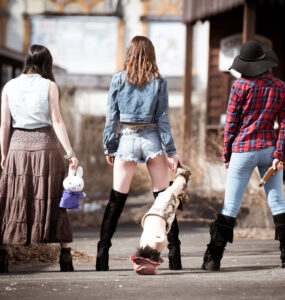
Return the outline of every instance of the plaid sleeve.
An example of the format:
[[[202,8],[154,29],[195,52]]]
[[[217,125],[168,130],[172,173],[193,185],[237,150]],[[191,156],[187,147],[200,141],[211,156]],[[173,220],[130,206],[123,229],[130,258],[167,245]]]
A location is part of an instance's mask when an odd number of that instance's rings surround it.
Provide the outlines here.
[[[282,97],[283,99],[281,107],[278,114],[278,120],[279,128],[278,139],[276,145],[276,150],[273,154],[273,157],[283,161],[285,160],[285,93],[283,93]]]
[[[234,83],[232,87],[229,99],[226,116],[226,123],[224,129],[224,145],[222,157],[224,163],[226,163],[230,161],[232,144],[235,138],[236,133],[238,126],[240,115],[241,106],[240,103],[240,96],[237,88]]]

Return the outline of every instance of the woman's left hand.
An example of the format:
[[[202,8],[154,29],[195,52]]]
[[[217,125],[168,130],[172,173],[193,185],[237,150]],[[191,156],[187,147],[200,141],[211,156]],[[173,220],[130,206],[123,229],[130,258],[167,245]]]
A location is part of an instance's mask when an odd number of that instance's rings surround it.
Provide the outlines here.
[[[178,163],[180,163],[181,167],[183,164],[181,158],[177,155],[179,154],[175,154],[167,157],[168,163],[169,168],[176,174],[177,168]]]

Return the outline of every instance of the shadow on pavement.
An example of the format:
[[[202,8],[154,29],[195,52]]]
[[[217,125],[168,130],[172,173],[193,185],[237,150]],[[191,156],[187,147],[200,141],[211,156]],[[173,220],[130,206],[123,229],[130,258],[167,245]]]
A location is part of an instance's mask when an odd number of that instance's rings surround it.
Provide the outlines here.
[[[221,270],[217,271],[213,271],[203,270],[195,268],[186,268],[181,271],[176,271],[165,273],[156,274],[161,276],[168,275],[176,275],[195,274],[208,274],[234,272],[248,272],[262,270],[267,270],[280,268],[280,266],[276,265],[271,266],[265,265],[267,266],[262,266],[258,265],[260,266],[252,266],[236,267],[222,268]],[[163,268],[159,269],[163,271],[168,269],[162,269]]]

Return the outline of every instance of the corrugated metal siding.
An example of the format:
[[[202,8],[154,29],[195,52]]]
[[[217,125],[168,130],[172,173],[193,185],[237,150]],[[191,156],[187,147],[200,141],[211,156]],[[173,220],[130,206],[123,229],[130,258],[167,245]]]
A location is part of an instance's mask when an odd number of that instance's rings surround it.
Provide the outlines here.
[[[193,23],[199,20],[208,18],[215,15],[228,11],[236,7],[244,4],[245,0],[184,0],[183,17],[183,22],[188,23]],[[282,6],[285,5],[285,0],[256,0],[254,1],[260,5],[278,5]]]

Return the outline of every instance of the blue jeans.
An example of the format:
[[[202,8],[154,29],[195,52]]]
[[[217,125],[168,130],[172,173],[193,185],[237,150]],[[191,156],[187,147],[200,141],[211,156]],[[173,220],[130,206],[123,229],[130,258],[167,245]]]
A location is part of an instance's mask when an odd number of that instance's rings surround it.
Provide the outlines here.
[[[232,153],[228,171],[225,195],[225,202],[222,210],[222,214],[227,216],[236,217],[241,205],[242,199],[252,173],[255,167],[257,166],[261,177],[263,177],[267,170],[272,165],[273,157],[273,152],[275,151],[275,147],[271,146],[271,147],[249,152],[236,153]],[[285,212],[285,203],[283,195],[283,169],[270,177],[264,187],[268,204],[273,215],[276,215]]]

